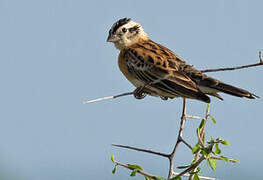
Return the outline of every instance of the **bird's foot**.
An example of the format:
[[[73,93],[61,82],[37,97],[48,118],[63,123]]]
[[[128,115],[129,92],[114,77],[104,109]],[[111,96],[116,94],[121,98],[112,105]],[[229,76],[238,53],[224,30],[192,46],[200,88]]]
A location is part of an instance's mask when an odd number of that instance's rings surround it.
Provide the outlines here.
[[[146,97],[146,95],[143,91],[143,87],[139,87],[135,89],[133,93],[134,97],[137,99],[142,99]]]
[[[162,96],[160,96],[161,99],[165,101],[168,100],[168,97]]]

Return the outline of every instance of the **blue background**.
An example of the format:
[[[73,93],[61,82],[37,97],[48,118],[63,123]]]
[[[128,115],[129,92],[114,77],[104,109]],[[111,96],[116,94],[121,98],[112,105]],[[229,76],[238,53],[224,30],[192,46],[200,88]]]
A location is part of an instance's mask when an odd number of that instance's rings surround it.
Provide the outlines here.
[[[135,88],[124,78],[117,66],[117,51],[112,44],[106,42],[108,31],[113,23],[120,18],[129,17],[141,24],[152,39],[168,47],[191,64],[200,69],[223,67],[249,64],[258,62],[258,51],[263,49],[262,1],[223,0],[219,1],[142,1],[136,0],[128,1],[48,0],[0,0],[0,113],[0,179],[24,180],[117,179],[143,179],[142,175],[131,178],[127,169],[119,168],[116,175],[110,174],[113,166],[109,155],[114,154],[116,159],[124,163],[134,163],[142,165],[146,171],[167,178],[168,160],[156,156],[112,147],[112,143],[126,144],[168,153],[172,150],[177,135],[182,105],[181,98],[163,102],[158,98],[148,97],[140,101],[131,96],[87,105],[82,104],[82,100],[127,92]],[[212,98],[211,113],[217,120],[217,124],[207,123],[207,137],[222,137],[230,142],[230,146],[222,148],[223,154],[240,160],[240,164],[220,162],[215,172],[206,167],[206,163],[203,163],[203,175],[224,179],[262,179],[262,115],[263,99],[254,100],[244,99],[223,95],[225,102]],[[263,98],[263,85],[262,81],[263,67],[258,67],[228,72],[208,73],[212,76],[255,93]],[[184,136],[192,145],[196,142],[195,130],[199,120],[188,120],[186,124]],[[205,103],[189,100],[187,106],[188,114],[202,116],[205,111]],[[193,156],[184,146],[180,146],[176,159],[176,166],[190,162]]]

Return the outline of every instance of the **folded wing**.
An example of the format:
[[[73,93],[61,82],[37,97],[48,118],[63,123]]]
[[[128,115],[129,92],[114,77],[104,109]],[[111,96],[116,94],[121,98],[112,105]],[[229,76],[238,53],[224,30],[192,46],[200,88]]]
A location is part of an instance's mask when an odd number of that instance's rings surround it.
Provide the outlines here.
[[[200,91],[197,85],[192,79],[179,69],[179,65],[182,61],[169,51],[163,47],[159,47],[156,43],[147,42],[151,44],[136,44],[136,46],[133,46],[128,49],[127,50],[124,55],[128,68],[129,73],[133,76],[140,81],[144,82],[147,87],[152,87],[159,90],[164,93],[158,94],[161,96],[164,94],[170,94],[175,97],[178,96],[189,98],[197,99],[208,103],[210,102],[210,98]]]

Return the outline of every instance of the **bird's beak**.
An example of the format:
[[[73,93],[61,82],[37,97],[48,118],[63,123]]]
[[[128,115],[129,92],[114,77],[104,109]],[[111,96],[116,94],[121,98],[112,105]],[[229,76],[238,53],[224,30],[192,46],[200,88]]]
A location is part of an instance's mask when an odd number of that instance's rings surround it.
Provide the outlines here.
[[[107,42],[113,42],[113,43],[119,40],[119,37],[117,35],[113,34],[109,34],[108,39],[107,37]]]

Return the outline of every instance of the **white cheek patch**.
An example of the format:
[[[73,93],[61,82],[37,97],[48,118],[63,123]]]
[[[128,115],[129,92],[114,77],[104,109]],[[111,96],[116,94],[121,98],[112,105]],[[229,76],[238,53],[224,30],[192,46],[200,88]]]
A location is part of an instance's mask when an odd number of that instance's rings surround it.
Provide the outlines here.
[[[116,32],[116,36],[117,34],[120,38],[120,40],[114,43],[116,48],[120,50],[126,47],[128,47],[136,43],[141,39],[148,39],[148,36],[144,31],[140,24],[137,23],[133,21],[129,21],[128,23],[124,25],[119,27],[119,28]],[[135,27],[139,27],[134,29],[136,29],[136,31],[130,32],[129,29]],[[122,29],[125,28],[128,30],[125,32],[123,32]]]

